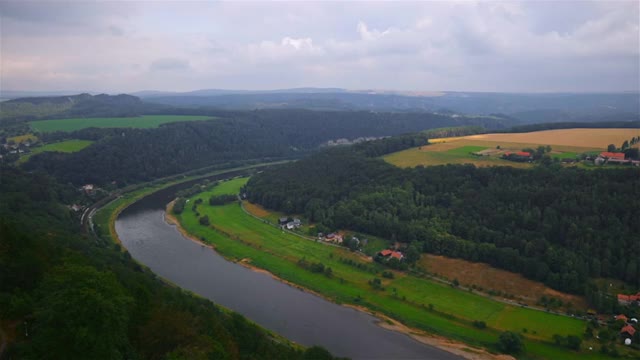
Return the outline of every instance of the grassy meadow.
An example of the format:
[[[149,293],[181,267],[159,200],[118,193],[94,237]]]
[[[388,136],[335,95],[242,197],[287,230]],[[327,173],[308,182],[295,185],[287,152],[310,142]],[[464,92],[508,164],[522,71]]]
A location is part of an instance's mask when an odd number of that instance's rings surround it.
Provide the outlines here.
[[[28,124],[36,131],[43,132],[63,131],[68,132],[90,127],[107,128],[155,128],[166,123],[186,121],[199,121],[212,119],[215,117],[207,116],[179,115],[145,115],[137,117],[124,117],[102,118],[79,118],[33,121]]]
[[[181,224],[188,232],[212,245],[227,258],[267,270],[281,278],[317,292],[336,302],[364,306],[398,320],[410,326],[476,345],[492,348],[501,331],[509,330],[521,333],[527,338],[528,358],[596,358],[594,354],[572,352],[551,344],[553,334],[581,336],[587,324],[579,320],[503,303],[427,279],[395,271],[393,280],[381,277],[381,272],[388,269],[370,259],[347,250],[300,238],[269,225],[245,213],[237,202],[221,206],[208,206],[208,198],[213,195],[237,193],[247,178],[228,181],[189,198],[189,204],[178,218]],[[319,262],[332,269],[332,276],[311,272],[297,265],[300,258],[310,262]],[[204,201],[195,209],[201,216],[208,215],[211,226],[200,225],[196,214],[190,205],[200,198]],[[368,282],[376,277],[381,278],[384,290],[375,290]],[[472,325],[473,321],[484,321],[489,328],[479,329]],[[348,259],[353,263],[346,263],[343,259]]]
[[[54,143],[47,144],[39,147],[35,147],[31,148],[31,152],[21,157],[19,160],[20,163],[25,162],[29,159],[28,158],[36,154],[49,151],[50,152],[63,152],[68,153],[75,152],[79,151],[92,144],[93,141],[73,139]]]

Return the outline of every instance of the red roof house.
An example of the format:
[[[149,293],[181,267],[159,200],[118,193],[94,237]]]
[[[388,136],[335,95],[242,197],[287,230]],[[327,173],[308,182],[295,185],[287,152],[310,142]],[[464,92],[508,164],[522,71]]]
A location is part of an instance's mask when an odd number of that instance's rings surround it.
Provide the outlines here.
[[[528,157],[532,155],[529,152],[521,151],[520,152],[516,152],[515,155],[519,156]]]
[[[615,320],[623,320],[625,322],[629,321],[628,320],[628,319],[624,314],[620,314],[620,315],[615,316]]]
[[[624,153],[610,152],[604,152],[600,153],[600,156],[606,158],[620,159],[623,160],[625,159],[625,155]]]
[[[631,325],[625,325],[620,331],[621,334],[627,334],[632,337],[633,337],[636,331]]]
[[[629,304],[633,302],[640,302],[640,293],[639,291],[636,295],[632,295],[618,294],[617,296],[619,304],[620,303],[625,304]]]
[[[388,256],[392,254],[394,252],[391,250],[387,249],[380,251],[380,255],[384,256]]]

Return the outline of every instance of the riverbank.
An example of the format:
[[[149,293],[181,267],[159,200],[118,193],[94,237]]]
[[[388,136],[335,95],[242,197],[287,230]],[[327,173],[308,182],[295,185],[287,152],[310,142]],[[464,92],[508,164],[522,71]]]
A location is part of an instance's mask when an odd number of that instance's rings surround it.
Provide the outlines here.
[[[287,285],[314,295],[336,304],[368,314],[378,319],[377,325],[388,330],[403,334],[411,338],[420,343],[434,347],[448,352],[469,360],[508,360],[514,358],[507,355],[491,354],[487,350],[471,346],[467,344],[431,334],[425,332],[418,329],[409,327],[386,315],[372,310],[366,307],[349,304],[344,304],[338,303],[331,298],[314,290],[283,278],[265,269],[252,264],[250,258],[244,258],[237,260],[228,256],[223,252],[216,250],[215,246],[203,243],[200,239],[187,231],[182,225],[179,220],[172,212],[175,199],[167,205],[165,211],[165,221],[176,228],[184,237],[192,241],[215,250],[219,254],[227,260],[240,265],[253,271],[259,273],[264,274],[274,279]]]

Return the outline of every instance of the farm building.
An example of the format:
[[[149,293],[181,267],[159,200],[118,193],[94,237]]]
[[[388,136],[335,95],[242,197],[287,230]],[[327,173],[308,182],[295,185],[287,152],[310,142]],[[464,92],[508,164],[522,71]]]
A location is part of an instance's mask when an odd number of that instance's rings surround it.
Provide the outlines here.
[[[283,217],[279,218],[279,223],[280,225],[284,225],[288,223],[288,218],[286,217]]]
[[[617,295],[618,301],[621,305],[630,305],[635,304],[639,306],[640,306],[640,292],[638,292],[638,293],[634,295],[630,295],[620,294]]]
[[[624,337],[629,337],[629,338],[633,337],[636,331],[636,330],[633,326],[629,325],[625,325],[620,331],[620,335]]]
[[[404,259],[404,255],[401,252],[387,249],[386,249],[379,252],[378,255],[384,258],[388,259],[395,258],[399,260],[400,261]]]
[[[621,314],[614,317],[614,318],[617,322],[617,320],[621,320],[625,322],[625,324],[628,320],[628,318],[623,314]]]
[[[623,160],[625,159],[625,155],[624,153],[614,152],[601,152],[599,156],[606,159],[618,159]]]
[[[326,241],[331,242],[339,243],[340,245],[343,241],[343,236],[337,233],[331,233],[326,236]]]

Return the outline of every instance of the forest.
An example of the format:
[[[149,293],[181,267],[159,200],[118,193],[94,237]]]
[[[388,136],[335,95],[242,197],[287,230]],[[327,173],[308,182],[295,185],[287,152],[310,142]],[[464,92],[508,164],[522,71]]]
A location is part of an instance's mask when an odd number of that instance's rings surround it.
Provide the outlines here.
[[[303,351],[273,337],[238,314],[225,311],[208,301],[161,282],[151,273],[136,263],[116,243],[83,235],[73,214],[64,204],[72,203],[78,195],[78,191],[67,185],[61,185],[48,176],[25,173],[17,168],[2,166],[0,170],[0,281],[0,318],[5,326],[15,328],[15,337],[4,355],[10,359],[63,359],[80,358],[107,359],[121,358],[138,359],[333,359],[325,349],[313,347]]]
[[[618,279],[640,287],[640,221],[640,181],[640,170],[629,168],[591,171],[548,163],[529,169],[505,167],[476,168],[472,165],[451,165],[402,169],[378,159],[387,143],[398,141],[390,138],[348,148],[330,149],[299,161],[268,170],[251,178],[246,187],[248,199],[263,206],[290,214],[302,214],[311,221],[331,229],[347,229],[406,243],[419,251],[486,263],[496,267],[523,274],[528,278],[540,281],[556,289],[584,295],[589,279],[603,277]]]
[[[351,139],[362,137],[382,137],[447,126],[468,125],[481,126],[487,128],[501,128],[507,126],[504,119],[489,117],[456,117],[434,114],[406,114],[359,112],[316,112],[304,110],[263,110],[253,112],[235,113],[232,117],[208,121],[165,124],[157,129],[86,129],[73,133],[55,133],[44,136],[49,140],[59,140],[65,138],[75,138],[96,141],[93,145],[73,154],[47,153],[35,155],[24,165],[29,171],[43,170],[65,183],[69,182],[79,185],[89,183],[104,184],[116,181],[120,186],[179,173],[206,166],[221,164],[239,165],[243,162],[298,158],[316,150],[327,141],[344,138]]]

